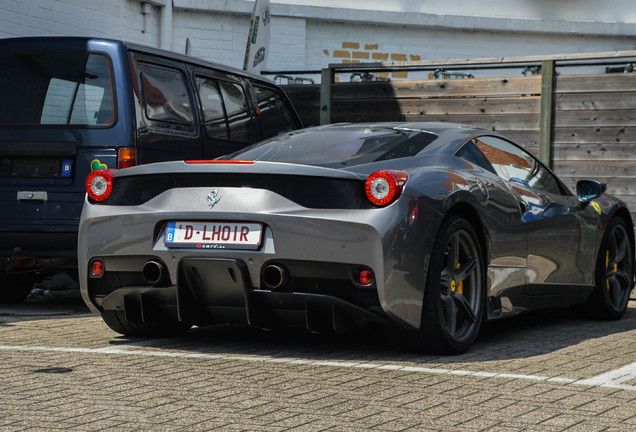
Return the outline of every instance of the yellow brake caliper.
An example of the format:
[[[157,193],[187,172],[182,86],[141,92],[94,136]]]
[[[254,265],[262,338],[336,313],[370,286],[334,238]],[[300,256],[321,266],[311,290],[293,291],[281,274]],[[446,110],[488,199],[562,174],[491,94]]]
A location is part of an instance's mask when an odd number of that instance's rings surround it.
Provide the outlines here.
[[[451,281],[451,291],[456,291],[461,294],[463,295],[463,281],[459,281],[459,282],[455,281],[454,278]],[[458,263],[457,264],[456,270],[460,269],[461,265],[462,264]],[[450,246],[447,246],[446,253],[450,253]],[[456,307],[456,311],[458,311],[458,307]]]
[[[463,281],[456,282],[453,278],[451,281],[451,291],[456,291],[460,293],[461,294],[463,294]],[[451,246],[447,246],[446,253],[450,253],[451,248],[449,247]],[[462,264],[458,263],[456,269],[460,269],[461,265]]]
[[[609,268],[609,249],[606,253],[606,275]],[[608,277],[606,280],[606,288],[608,292],[610,289],[610,282]],[[614,273],[617,273],[618,271],[618,263],[615,263],[614,266],[614,270],[613,268]]]
[[[453,285],[455,290],[461,294],[463,295],[463,281],[455,282],[454,279],[452,283]],[[459,270],[461,266],[461,264],[460,263],[457,263],[457,265],[456,269]]]

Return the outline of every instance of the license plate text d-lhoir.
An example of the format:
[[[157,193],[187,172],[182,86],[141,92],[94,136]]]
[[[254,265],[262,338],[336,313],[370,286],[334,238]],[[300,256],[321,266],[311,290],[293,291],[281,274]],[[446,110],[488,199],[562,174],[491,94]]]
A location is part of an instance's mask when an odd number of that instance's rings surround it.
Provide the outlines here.
[[[182,247],[206,249],[256,249],[260,246],[262,234],[262,225],[257,223],[212,222],[169,222],[166,227],[165,236],[164,241],[167,247]]]

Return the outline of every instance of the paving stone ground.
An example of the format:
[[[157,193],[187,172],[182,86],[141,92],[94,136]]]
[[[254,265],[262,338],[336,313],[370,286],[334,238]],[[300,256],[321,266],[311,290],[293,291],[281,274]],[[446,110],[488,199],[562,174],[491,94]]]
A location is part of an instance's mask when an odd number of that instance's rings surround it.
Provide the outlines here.
[[[265,332],[239,327],[196,328],[183,337],[164,339],[125,338],[111,331],[98,316],[88,313],[74,297],[51,303],[30,299],[17,310],[0,306],[0,431],[413,431],[636,431],[636,302],[632,302],[623,320],[610,322],[575,319],[565,311],[551,311],[524,315],[514,319],[486,324],[475,346],[464,355],[446,357],[399,352],[377,333],[345,337],[314,335],[299,331]]]

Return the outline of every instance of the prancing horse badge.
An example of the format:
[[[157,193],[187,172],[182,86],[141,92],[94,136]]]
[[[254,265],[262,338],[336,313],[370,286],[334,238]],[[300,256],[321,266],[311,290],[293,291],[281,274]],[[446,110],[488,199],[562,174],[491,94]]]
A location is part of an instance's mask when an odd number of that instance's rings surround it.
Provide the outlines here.
[[[221,200],[221,196],[219,195],[217,190],[215,189],[207,196],[206,200],[210,202],[209,207],[212,208]]]

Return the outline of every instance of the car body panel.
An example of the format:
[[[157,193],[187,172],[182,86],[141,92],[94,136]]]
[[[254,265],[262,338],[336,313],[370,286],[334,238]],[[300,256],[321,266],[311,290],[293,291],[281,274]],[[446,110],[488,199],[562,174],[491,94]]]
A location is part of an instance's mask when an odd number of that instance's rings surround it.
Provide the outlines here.
[[[460,215],[474,226],[487,264],[486,319],[496,319],[543,307],[584,302],[594,286],[594,269],[604,226],[618,213],[629,219],[625,204],[605,194],[588,203],[580,201],[559,183],[561,194],[548,193],[504,178],[455,154],[475,137],[500,136],[490,131],[457,125],[426,123],[416,124],[333,125],[299,131],[278,139],[273,145],[305,139],[304,134],[339,131],[367,136],[377,129],[399,130],[413,137],[422,132],[437,136],[415,155],[337,167],[327,156],[324,163],[257,160],[233,164],[240,154],[207,163],[170,162],[134,167],[115,173],[115,185],[143,181],[150,197],[142,203],[131,205],[126,195],[98,204],[86,197],[80,226],[79,263],[82,297],[93,311],[127,307],[125,298],[134,296],[138,318],[153,311],[150,305],[163,290],[175,299],[173,315],[194,320],[194,324],[216,322],[211,317],[240,320],[263,327],[272,325],[267,316],[294,315],[294,319],[313,330],[321,328],[316,317],[328,313],[334,328],[340,328],[347,315],[357,322],[392,321],[409,330],[421,327],[425,282],[434,244],[443,221],[451,215]],[[311,179],[339,182],[357,182],[361,192],[366,178],[373,172],[386,169],[408,172],[408,179],[398,200],[382,208],[357,203],[358,208],[340,208],[335,204],[319,208],[298,204],[298,196],[284,189],[269,190],[264,181],[274,177],[289,178],[289,190]],[[263,225],[262,245],[255,250],[167,247],[164,240],[166,224],[170,221],[259,223]],[[139,273],[144,262],[156,259],[165,265],[169,277],[163,288],[139,281],[109,287],[89,275],[89,265],[94,258],[103,260],[106,271]],[[262,273],[270,262],[288,268],[294,283],[288,290],[270,289]],[[375,277],[372,286],[361,286],[354,278],[357,269],[369,269]],[[247,149],[245,155],[251,155],[268,151],[267,141]],[[233,176],[246,179],[244,184],[219,183],[220,179]],[[205,307],[192,298],[213,298]],[[241,276],[224,283],[228,273]],[[307,195],[322,191],[307,187]],[[344,293],[350,288],[356,291],[356,297]],[[152,182],[170,184],[151,188]],[[186,175],[197,176],[185,183]],[[194,281],[197,271],[203,279]]]

